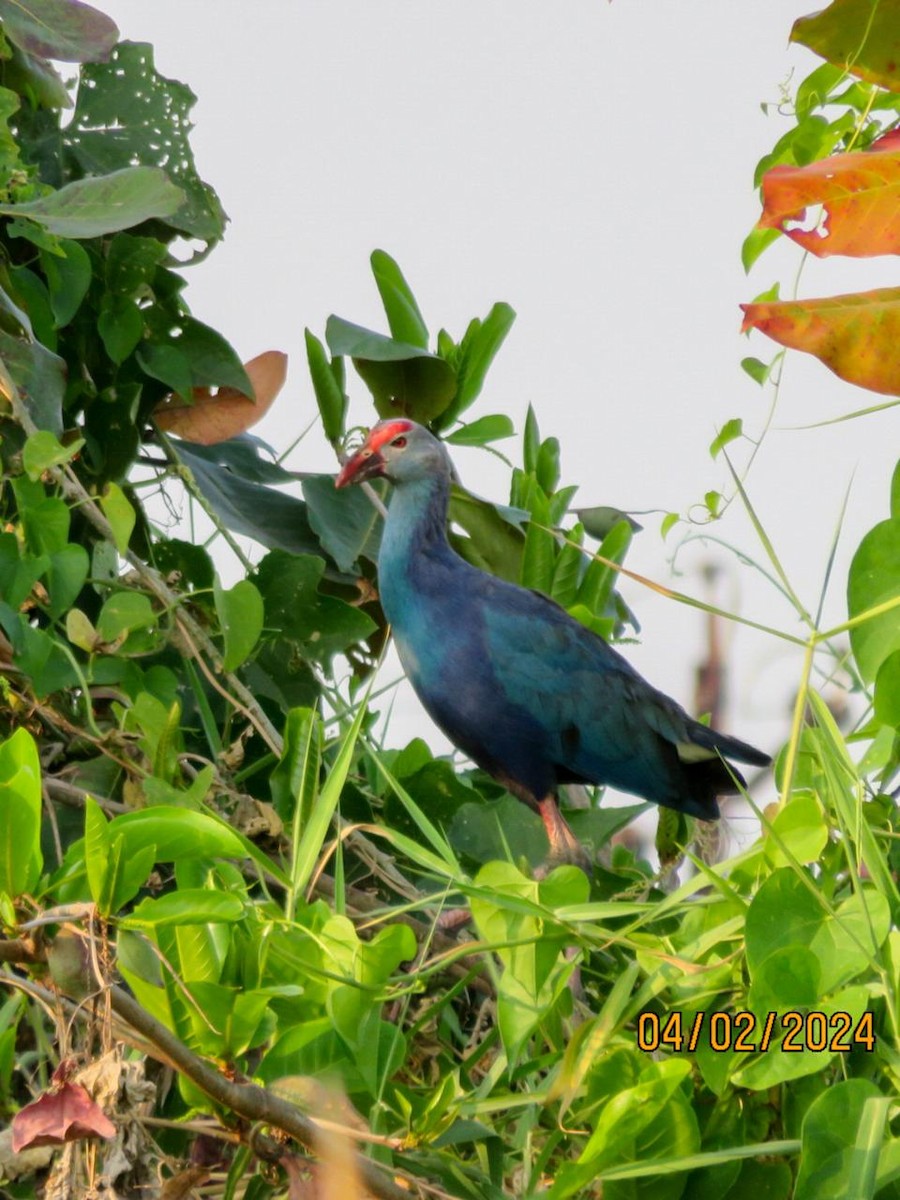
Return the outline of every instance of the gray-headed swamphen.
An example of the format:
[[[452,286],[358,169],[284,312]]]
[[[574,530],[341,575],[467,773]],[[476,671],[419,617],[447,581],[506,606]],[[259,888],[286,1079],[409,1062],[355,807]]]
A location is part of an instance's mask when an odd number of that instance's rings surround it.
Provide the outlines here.
[[[550,842],[551,860],[587,865],[585,852],[558,810],[558,786],[568,783],[606,784],[707,821],[718,817],[717,796],[737,792],[745,780],[725,759],[765,767],[770,757],[749,745],[696,722],[677,703],[649,685],[619,653],[543,595],[499,579],[469,564],[449,546],[446,529],[452,466],[444,446],[425,428],[407,419],[386,419],[372,428],[363,446],[344,463],[336,487],[384,476],[394,485],[378,558],[379,592],[403,667],[425,709],[454,745],[541,815]]]

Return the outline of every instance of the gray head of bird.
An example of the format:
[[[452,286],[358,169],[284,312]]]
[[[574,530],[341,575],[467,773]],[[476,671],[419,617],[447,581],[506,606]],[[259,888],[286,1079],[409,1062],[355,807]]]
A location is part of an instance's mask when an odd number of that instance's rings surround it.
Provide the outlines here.
[[[376,478],[384,477],[396,485],[436,477],[453,478],[452,465],[443,444],[424,427],[408,419],[390,418],[378,423],[370,430],[362,446],[345,461],[335,483],[338,488]]]

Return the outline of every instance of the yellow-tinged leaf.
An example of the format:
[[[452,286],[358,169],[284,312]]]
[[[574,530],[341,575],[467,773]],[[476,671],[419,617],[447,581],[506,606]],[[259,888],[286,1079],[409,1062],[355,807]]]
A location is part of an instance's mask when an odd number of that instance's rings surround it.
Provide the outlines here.
[[[101,507],[112,529],[116,547],[119,554],[125,555],[136,521],[135,510],[121,488],[111,481],[100,498]]]
[[[840,377],[851,383],[886,395],[900,395],[900,356],[896,353],[900,340],[900,288],[883,288],[871,291],[810,300],[765,302],[742,305],[744,316],[742,331],[756,328],[782,345],[813,354]]]

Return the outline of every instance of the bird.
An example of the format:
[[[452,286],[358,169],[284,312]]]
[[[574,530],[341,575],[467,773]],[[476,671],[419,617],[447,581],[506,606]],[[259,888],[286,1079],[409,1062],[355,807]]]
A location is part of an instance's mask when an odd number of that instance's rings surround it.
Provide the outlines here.
[[[337,489],[381,477],[393,484],[377,560],[379,596],[406,675],[428,715],[460,751],[540,816],[549,839],[549,865],[571,863],[591,873],[587,854],[559,810],[559,788],[566,784],[605,784],[708,822],[720,816],[716,797],[746,788],[745,780],[730,760],[761,767],[771,762],[768,754],[691,718],[677,702],[651,686],[617,650],[542,593],[505,581],[468,563],[449,544],[447,529],[453,466],[445,445],[424,426],[406,418],[386,418],[373,426],[359,449],[345,460],[335,482]]]

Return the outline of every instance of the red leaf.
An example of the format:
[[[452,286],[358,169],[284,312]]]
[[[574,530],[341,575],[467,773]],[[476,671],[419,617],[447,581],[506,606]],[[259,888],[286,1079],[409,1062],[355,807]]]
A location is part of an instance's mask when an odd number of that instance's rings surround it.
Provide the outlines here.
[[[869,150],[836,155],[803,167],[777,166],[765,173],[762,182],[764,209],[757,228],[777,228],[807,250],[820,257],[836,254],[861,257],[882,254],[900,253],[900,147],[892,133],[883,137]],[[825,221],[815,229],[787,228],[788,222],[803,222],[808,206],[824,205]]]
[[[756,328],[782,345],[812,353],[841,378],[873,391],[890,395],[900,395],[900,356],[896,353],[900,340],[900,288],[883,288],[868,292],[802,301],[783,301],[742,305],[745,316],[741,331]]]
[[[207,445],[217,444],[246,431],[263,417],[282,388],[286,377],[287,355],[277,351],[267,351],[243,365],[253,385],[255,398],[248,397],[235,388],[223,387],[213,393],[207,388],[194,388],[192,404],[187,404],[179,397],[170,394],[155,410],[153,416],[159,428],[191,442]]]
[[[79,1139],[98,1136],[112,1139],[116,1132],[116,1127],[90,1097],[87,1091],[81,1085],[66,1082],[55,1090],[49,1091],[21,1109],[12,1120],[12,1149],[15,1154],[25,1149],[48,1145],[58,1145]]]

